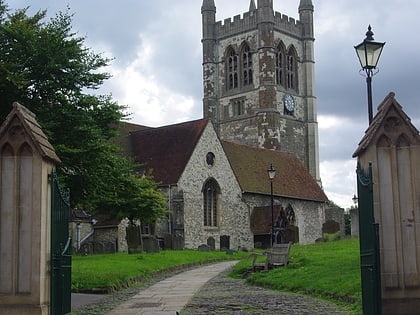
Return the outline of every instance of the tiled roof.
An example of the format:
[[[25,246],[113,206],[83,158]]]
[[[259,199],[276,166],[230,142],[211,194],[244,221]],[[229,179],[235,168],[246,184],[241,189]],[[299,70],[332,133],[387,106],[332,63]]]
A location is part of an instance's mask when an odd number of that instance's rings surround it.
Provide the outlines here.
[[[99,214],[94,216],[95,223],[94,226],[95,228],[114,227],[118,227],[118,224],[119,226],[121,220],[114,216],[106,214]]]
[[[152,128],[142,125],[140,125],[127,122],[119,122],[121,123],[117,126],[117,130],[119,134],[119,135],[111,139],[112,142],[120,147],[122,151],[122,154],[126,156],[133,156],[132,148],[130,138],[130,133],[133,132]]]
[[[185,168],[196,145],[209,121],[208,119],[202,119],[198,120],[156,128],[152,128],[130,133],[132,149],[135,161],[144,165],[147,171],[152,170],[152,174],[156,182],[163,184],[176,184]]]
[[[272,164],[276,170],[276,174],[273,180],[273,191],[274,195],[306,200],[325,202],[328,200],[327,196],[302,164],[293,154],[241,145],[228,142],[222,141],[223,148],[230,162],[236,177],[243,191],[255,193],[270,194],[270,183],[267,172],[268,167]]]
[[[384,122],[388,117],[392,108],[398,116],[403,120],[413,136],[418,139],[419,135],[419,132],[416,128],[411,122],[411,120],[405,113],[402,109],[402,106],[396,101],[395,97],[395,93],[390,92],[378,107],[378,112],[374,117],[371,123],[365,132],[364,136],[359,143],[359,145],[355,152],[353,153],[353,157],[357,157],[363,153],[376,137],[377,134],[380,133],[380,129],[384,127]]]

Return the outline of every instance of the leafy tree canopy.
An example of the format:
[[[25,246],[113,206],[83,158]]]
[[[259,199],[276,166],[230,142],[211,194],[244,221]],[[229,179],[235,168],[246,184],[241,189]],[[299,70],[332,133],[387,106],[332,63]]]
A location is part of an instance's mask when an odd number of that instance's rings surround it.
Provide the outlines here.
[[[72,31],[72,16],[68,10],[58,13],[47,22],[46,11],[40,11],[32,16],[28,16],[28,8],[17,10],[11,13],[4,0],[0,0],[0,93],[2,102],[0,110],[0,122],[10,112],[13,102],[17,101],[35,113],[38,120],[63,163],[57,167],[62,184],[70,188],[72,205],[83,208],[91,212],[107,212],[121,217],[125,216],[151,221],[164,215],[166,199],[159,193],[156,185],[149,176],[140,178],[133,172],[134,164],[121,156],[118,147],[109,140],[117,134],[117,127],[120,122],[126,118],[125,107],[115,103],[110,95],[97,95],[93,94],[111,75],[100,70],[112,60],[103,57],[85,46],[85,39]]]

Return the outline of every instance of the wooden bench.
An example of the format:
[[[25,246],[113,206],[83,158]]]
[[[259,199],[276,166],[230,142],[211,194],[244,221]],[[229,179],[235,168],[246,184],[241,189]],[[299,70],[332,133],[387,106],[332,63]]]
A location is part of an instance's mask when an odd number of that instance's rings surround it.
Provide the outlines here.
[[[292,243],[290,242],[287,244],[274,244],[272,250],[261,254],[252,254],[253,258],[252,265],[253,272],[259,269],[262,269],[267,272],[270,268],[283,266],[287,266],[290,249]],[[262,256],[266,259],[257,259]]]

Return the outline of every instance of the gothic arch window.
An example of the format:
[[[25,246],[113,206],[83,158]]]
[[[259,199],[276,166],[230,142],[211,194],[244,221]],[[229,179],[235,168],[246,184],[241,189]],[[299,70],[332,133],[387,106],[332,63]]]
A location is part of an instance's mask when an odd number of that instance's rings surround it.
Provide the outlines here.
[[[242,49],[242,55],[241,53],[242,58],[242,75],[243,73],[242,80],[242,84],[243,86],[247,86],[253,84],[253,80],[252,61],[252,53],[251,53],[249,45],[245,44],[244,45]]]
[[[226,59],[226,83],[227,81],[226,90],[230,90],[238,88],[239,79],[238,75],[239,59],[237,54],[234,49],[231,47],[227,50]]]
[[[277,48],[276,55],[276,82],[277,85],[284,86],[285,77],[285,51],[284,46],[280,43]]]
[[[410,142],[408,138],[405,134],[401,134],[398,138],[396,144],[397,148],[404,147],[408,147],[410,146]]]
[[[213,178],[208,180],[207,180],[203,187],[203,208],[204,226],[215,227],[218,225],[218,214],[220,194],[220,188],[217,182]]]
[[[295,219],[296,221],[295,214],[293,207],[289,204],[286,209],[286,216],[287,224],[290,225],[295,225]]]
[[[298,83],[297,78],[298,80],[297,61],[297,56],[296,51],[293,46],[288,49],[288,51],[286,57],[286,79],[287,89],[297,90]]]
[[[383,135],[381,135],[381,136],[378,140],[376,144],[378,148],[379,147],[390,147],[391,145],[391,141],[387,136]]]

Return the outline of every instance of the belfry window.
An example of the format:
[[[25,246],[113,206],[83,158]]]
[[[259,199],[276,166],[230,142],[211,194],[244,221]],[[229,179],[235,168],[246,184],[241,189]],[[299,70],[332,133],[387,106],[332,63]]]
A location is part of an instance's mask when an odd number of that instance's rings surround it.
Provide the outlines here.
[[[287,63],[286,62],[287,70],[287,89],[297,90],[297,59],[295,51],[292,46],[288,52],[286,57]]]
[[[242,51],[242,66],[243,64],[242,73],[243,73],[242,82],[243,86],[251,85],[253,82],[252,61],[252,55],[250,51],[249,45],[245,45]]]
[[[213,179],[209,179],[205,184],[202,191],[203,195],[203,208],[204,222],[204,226],[214,227],[218,225],[218,211],[220,195],[220,189],[218,183]]]
[[[235,89],[238,88],[238,79],[239,81],[238,74],[238,56],[232,48],[230,48],[227,55],[227,63],[226,67],[227,79],[227,90]]]
[[[279,85],[284,86],[284,85],[285,77],[284,79],[285,71],[285,54],[284,49],[281,44],[280,46],[279,44],[276,54],[276,84]]]

